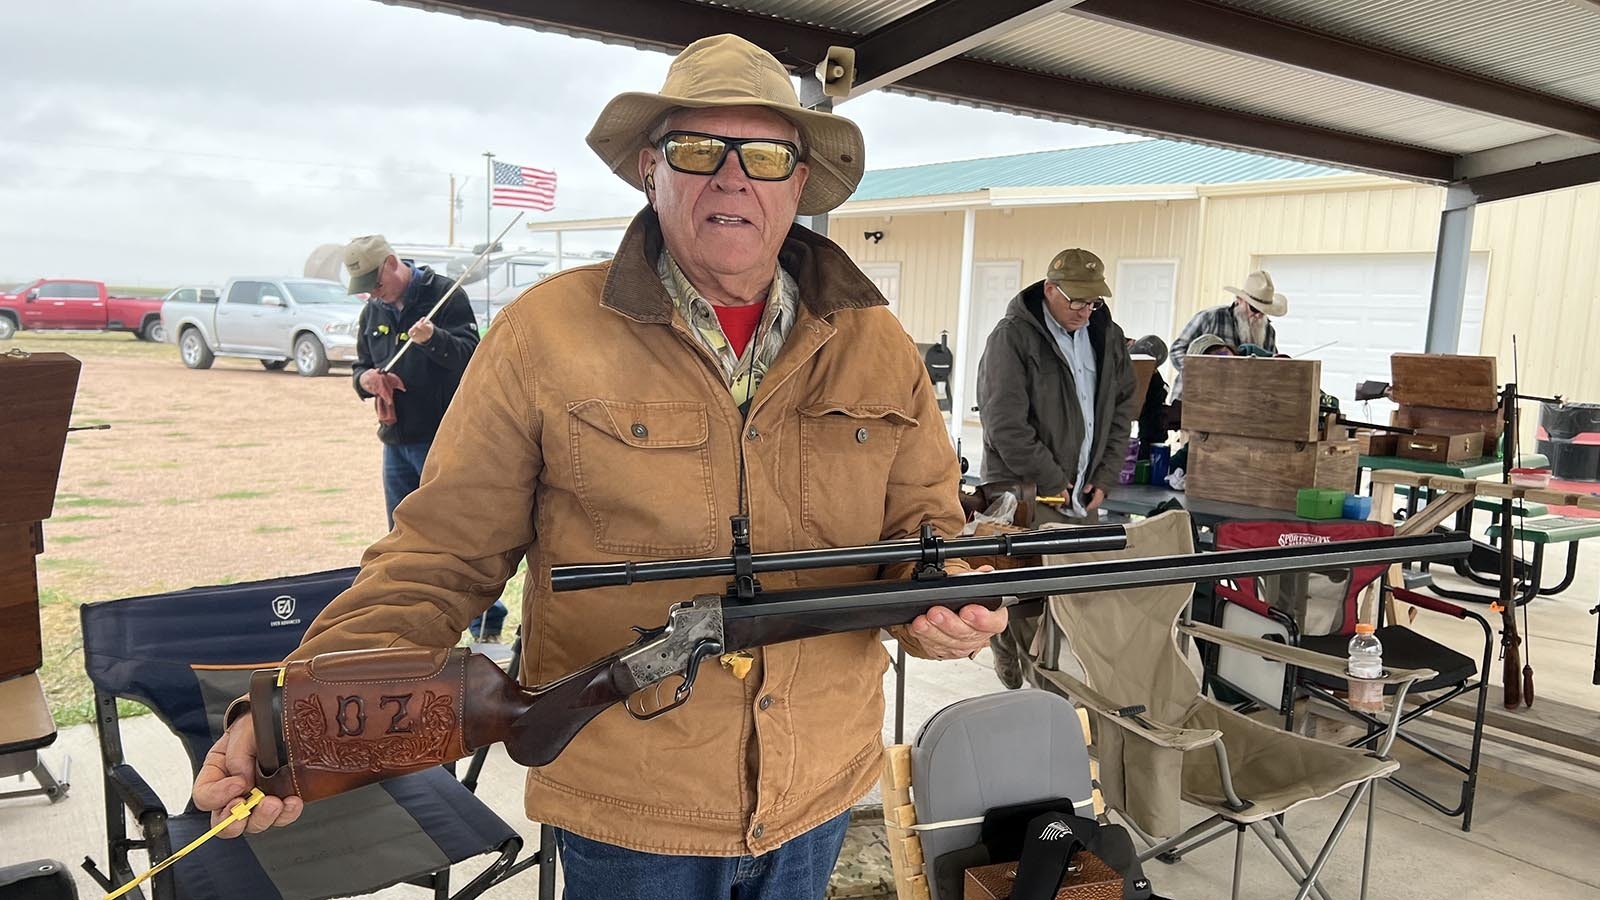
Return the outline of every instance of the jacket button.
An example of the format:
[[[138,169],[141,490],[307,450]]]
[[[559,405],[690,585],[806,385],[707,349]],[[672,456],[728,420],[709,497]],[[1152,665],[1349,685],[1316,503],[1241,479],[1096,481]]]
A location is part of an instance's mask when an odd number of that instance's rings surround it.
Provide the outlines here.
[[[634,437],[642,439],[646,437],[648,433],[647,428],[641,423],[636,422],[631,427],[631,432]]]
[[[769,695],[761,698],[758,705],[761,710],[766,710],[770,708],[773,702],[772,697]]]
[[[867,427],[860,427],[856,432],[855,437],[858,443],[866,443],[869,437],[869,433]]]
[[[747,438],[751,440],[757,440],[760,436],[758,429],[753,426],[747,430]]]
[[[753,838],[760,839],[764,833],[764,824],[756,824],[752,830],[751,834]]]

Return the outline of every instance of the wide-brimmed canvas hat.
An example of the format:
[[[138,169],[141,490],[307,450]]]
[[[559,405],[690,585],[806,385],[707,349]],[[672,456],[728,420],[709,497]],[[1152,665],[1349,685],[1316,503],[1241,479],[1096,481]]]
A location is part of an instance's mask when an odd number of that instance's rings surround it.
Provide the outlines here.
[[[650,132],[672,110],[749,106],[771,109],[795,124],[810,173],[797,207],[801,215],[820,215],[837,207],[853,193],[864,172],[864,140],[858,127],[847,118],[804,108],[799,101],[788,71],[769,53],[737,35],[726,34],[700,39],[684,49],[672,63],[660,93],[629,92],[618,95],[606,105],[587,137],[588,144],[615,174],[642,191],[637,162],[639,151],[649,146]]]
[[[1248,275],[1243,288],[1224,286],[1224,290],[1247,302],[1253,308],[1269,316],[1285,316],[1288,309],[1288,300],[1286,296],[1275,291],[1273,282],[1269,273],[1259,270]]]

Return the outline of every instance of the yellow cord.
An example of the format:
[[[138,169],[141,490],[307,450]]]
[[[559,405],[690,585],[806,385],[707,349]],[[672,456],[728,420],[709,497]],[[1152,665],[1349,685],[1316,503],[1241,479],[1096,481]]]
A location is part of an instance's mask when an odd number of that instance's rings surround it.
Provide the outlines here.
[[[145,873],[105,896],[104,900],[114,900],[163,870],[205,842],[214,837],[231,824],[247,818],[255,807],[265,797],[259,789],[252,789],[248,797],[241,803],[233,807],[227,818],[174,854],[158,864]]]

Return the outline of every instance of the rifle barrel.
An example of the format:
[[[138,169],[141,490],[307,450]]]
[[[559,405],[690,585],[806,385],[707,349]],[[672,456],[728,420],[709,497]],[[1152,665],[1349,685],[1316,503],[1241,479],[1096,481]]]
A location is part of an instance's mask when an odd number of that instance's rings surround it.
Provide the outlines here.
[[[1126,545],[1126,531],[1120,524],[982,536],[936,539],[935,546],[939,560],[980,556],[1038,556],[1047,554],[1122,550]],[[567,565],[552,568],[552,591],[568,591],[655,581],[705,577],[734,577],[734,562],[728,557],[697,559]],[[924,548],[920,539],[911,538],[855,547],[762,553],[751,555],[752,570],[755,574],[791,570],[921,562]]]
[[[1279,573],[1464,557],[1472,547],[1469,538],[1459,534],[1431,534],[1276,548],[1116,560],[1021,568],[924,581],[870,583],[768,592],[753,603],[723,605],[726,650],[737,650],[785,640],[907,623],[922,611],[941,605],[977,603],[993,606],[1006,605],[1000,598],[1030,600],[1051,596]]]

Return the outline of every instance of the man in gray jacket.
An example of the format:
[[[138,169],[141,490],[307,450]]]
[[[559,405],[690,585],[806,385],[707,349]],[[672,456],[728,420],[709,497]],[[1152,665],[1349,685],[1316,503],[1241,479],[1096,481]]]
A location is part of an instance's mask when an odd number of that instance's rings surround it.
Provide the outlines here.
[[[1111,297],[1100,258],[1083,249],[1068,249],[1054,256],[1044,280],[1030,285],[1010,301],[1006,313],[989,337],[978,368],[977,401],[983,426],[983,481],[1015,480],[1035,483],[1039,495],[1065,498],[1059,506],[1041,503],[1035,518],[1039,521],[1093,523],[1110,486],[1116,484],[1126,454],[1134,411],[1135,379],[1125,337],[1106,309],[1105,298]],[[992,639],[997,672],[1008,687],[1021,686],[1019,657],[1028,652],[1040,622],[1014,616],[1005,633]],[[1051,645],[1040,662],[1053,666],[1057,652]]]

